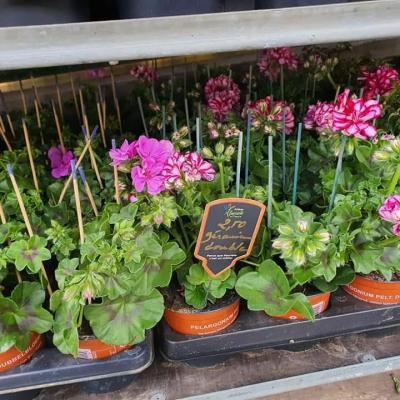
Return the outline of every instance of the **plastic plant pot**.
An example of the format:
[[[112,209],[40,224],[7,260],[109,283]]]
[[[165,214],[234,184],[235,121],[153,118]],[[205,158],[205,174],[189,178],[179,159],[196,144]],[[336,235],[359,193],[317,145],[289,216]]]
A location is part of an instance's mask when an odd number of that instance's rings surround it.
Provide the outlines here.
[[[352,283],[343,287],[346,292],[359,300],[374,304],[391,305],[395,305],[400,304],[400,281],[390,281],[392,282],[374,280],[364,276],[356,275],[356,277]]]
[[[308,300],[312,307],[314,311],[315,315],[319,315],[328,309],[331,293],[319,293],[317,294],[307,296]],[[284,315],[278,316],[273,317],[275,318],[290,320],[305,320],[305,318],[295,311],[292,310]]]
[[[193,0],[189,1],[185,0],[119,0],[119,14],[122,19],[156,17],[182,15],[199,14],[222,12],[224,11],[224,0]]]
[[[108,345],[93,337],[92,335],[88,337],[82,337],[79,341],[78,358],[87,359],[91,359],[95,360],[108,358],[125,350],[133,346],[128,345],[122,346]]]
[[[166,308],[164,315],[164,319],[171,328],[176,332],[185,335],[191,335],[193,336],[213,334],[222,331],[232,324],[237,318],[239,313],[240,299],[236,296],[232,296],[219,302],[214,305],[203,310],[199,310],[189,307],[185,307],[177,309]]]
[[[89,10],[87,5],[84,1],[79,3],[75,0],[65,0],[61,2],[56,2],[48,0],[0,0],[0,6],[1,10],[0,17],[0,27],[7,27],[33,25],[59,24],[66,23],[83,22],[89,20]]]
[[[27,349],[23,352],[19,351],[16,347],[13,347],[7,351],[0,354],[0,373],[8,371],[16,367],[25,363],[30,360],[37,351],[42,347],[44,343],[42,337],[38,334],[32,333],[29,345]]]

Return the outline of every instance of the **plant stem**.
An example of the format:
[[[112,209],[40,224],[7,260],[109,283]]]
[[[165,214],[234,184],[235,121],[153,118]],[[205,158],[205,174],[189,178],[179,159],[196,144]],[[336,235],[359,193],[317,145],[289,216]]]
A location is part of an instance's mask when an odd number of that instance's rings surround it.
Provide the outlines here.
[[[78,328],[81,327],[83,319],[83,316],[84,306],[81,305],[80,307],[78,321]]]
[[[333,79],[331,74],[329,71],[327,74],[327,77],[329,81],[333,87],[336,92],[338,86]]]
[[[338,182],[342,167],[343,156],[346,143],[347,137],[343,135],[341,141],[339,152],[337,165],[335,175],[332,192],[330,200],[329,205],[328,211],[331,211],[332,207],[333,207],[336,194],[336,191]]]
[[[241,262],[257,267],[259,266],[259,264],[249,261],[245,259],[241,260]]]
[[[273,136],[269,134],[268,139],[268,192],[267,215],[267,225],[269,229],[271,229],[272,223],[272,205],[273,183]]]
[[[378,242],[379,245],[383,245],[383,247],[385,247],[392,244],[396,244],[396,243],[400,242],[400,238],[399,236],[395,236]]]
[[[388,190],[387,194],[389,195],[393,194],[394,191],[397,185],[400,178],[400,163],[399,163],[396,168],[395,172],[391,180]]]
[[[179,222],[183,235],[186,246],[186,248],[189,248],[190,242],[185,228],[181,217],[178,217]]]
[[[219,162],[218,165],[220,174],[220,178],[221,194],[224,195],[225,195],[224,174],[224,168],[223,163]]]

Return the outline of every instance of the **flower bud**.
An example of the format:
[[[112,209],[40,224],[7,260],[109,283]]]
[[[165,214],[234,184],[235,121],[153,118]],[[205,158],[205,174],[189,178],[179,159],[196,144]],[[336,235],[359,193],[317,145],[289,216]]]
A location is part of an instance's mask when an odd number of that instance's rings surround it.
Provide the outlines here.
[[[283,235],[291,235],[293,233],[293,229],[288,225],[279,225],[278,230],[279,233]]]
[[[330,238],[330,233],[324,230],[319,230],[321,231],[317,231],[314,235],[315,238],[320,241],[324,243],[325,243],[329,242]]]
[[[299,248],[295,248],[293,252],[293,260],[296,265],[300,266],[304,264],[306,260],[305,255],[303,250]]]
[[[307,254],[311,256],[315,256],[317,252],[318,248],[318,246],[316,246],[314,242],[310,241],[308,241],[306,245],[306,250]]]
[[[379,150],[375,152],[374,151],[373,158],[372,156],[373,161],[386,161],[390,159],[390,155],[388,152]]]
[[[163,217],[159,215],[155,215],[153,219],[155,224],[157,225],[161,225],[161,224],[163,221]]]
[[[305,61],[303,65],[304,68],[308,69],[310,65],[311,64],[307,61]]]
[[[203,147],[201,152],[203,157],[207,159],[211,159],[213,158],[213,154],[212,150],[208,147]]]
[[[218,142],[215,146],[215,150],[216,154],[220,155],[221,154],[224,152],[224,144],[220,142]]]
[[[400,141],[399,139],[395,139],[390,142],[390,144],[392,148],[395,152],[400,153]]]
[[[235,147],[233,145],[229,145],[225,150],[224,155],[227,157],[231,157],[235,152]]]
[[[267,191],[264,187],[260,186],[256,186],[254,190],[253,192],[252,190],[252,195],[255,200],[259,201],[264,203],[266,201],[267,197]]]
[[[179,141],[179,146],[182,148],[186,148],[190,146],[192,142],[188,139],[183,139]]]
[[[308,230],[309,226],[308,222],[305,220],[300,220],[297,222],[297,226],[300,232],[306,232]]]
[[[187,126],[184,126],[180,128],[179,131],[181,137],[184,137],[188,135],[189,130]]]
[[[293,242],[292,240],[284,239],[280,239],[278,238],[273,241],[272,247],[279,250],[288,250],[292,248],[293,246]]]

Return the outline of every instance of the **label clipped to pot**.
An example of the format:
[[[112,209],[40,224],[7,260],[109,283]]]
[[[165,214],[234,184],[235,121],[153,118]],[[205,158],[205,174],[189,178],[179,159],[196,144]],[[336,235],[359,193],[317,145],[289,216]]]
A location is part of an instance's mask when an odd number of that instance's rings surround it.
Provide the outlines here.
[[[260,227],[265,210],[265,206],[261,203],[254,200],[235,198],[228,198],[210,202],[206,206],[194,254],[201,261],[204,268],[210,276],[215,277],[234,266],[237,261],[250,255]]]

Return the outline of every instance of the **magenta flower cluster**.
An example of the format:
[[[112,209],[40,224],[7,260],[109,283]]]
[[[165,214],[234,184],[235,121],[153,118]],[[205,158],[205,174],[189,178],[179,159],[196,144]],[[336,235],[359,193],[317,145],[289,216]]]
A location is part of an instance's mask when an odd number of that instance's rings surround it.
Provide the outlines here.
[[[398,72],[394,69],[386,66],[379,66],[376,70],[372,71],[365,70],[361,71],[361,76],[357,79],[362,82],[363,82],[364,86],[363,98],[367,100],[376,98],[378,95],[382,96],[387,94],[393,89],[394,85],[399,84],[399,76]]]
[[[151,195],[157,195],[165,190],[178,189],[182,188],[185,182],[193,182],[201,180],[213,180],[215,176],[215,171],[211,164],[201,158],[198,153],[181,153],[175,151],[172,142],[165,140],[159,140],[141,135],[138,140],[130,143],[126,139],[120,148],[110,150],[109,154],[112,160],[112,164],[119,167],[125,165],[130,162],[132,166],[131,173],[132,185],[137,193],[145,192]],[[132,195],[130,200],[135,201],[137,196]]]
[[[48,157],[50,161],[51,170],[51,174],[55,179],[59,179],[63,177],[68,176],[70,172],[70,161],[74,158],[73,151],[67,151],[63,152],[61,146],[57,147],[51,147],[48,151]]]
[[[157,79],[157,73],[150,67],[144,64],[139,64],[131,69],[130,71],[130,75],[139,80],[143,82],[148,84]]]
[[[238,103],[240,99],[240,91],[238,85],[226,75],[221,75],[219,76],[208,80],[205,86],[205,95],[208,107],[211,111],[218,122],[222,122]]]
[[[275,48],[264,50],[257,63],[258,66],[261,73],[272,81],[276,81],[280,73],[281,66],[285,69],[292,71],[297,70],[299,64],[299,60],[295,53],[293,53],[290,49],[286,47],[280,48]]]
[[[334,105],[330,103],[318,101],[316,105],[310,105],[306,114],[304,118],[304,127],[309,130],[315,130],[318,134],[325,133],[333,133],[333,115]]]
[[[394,195],[389,197],[385,200],[383,205],[380,207],[379,212],[380,218],[385,221],[391,222],[393,224],[392,231],[395,236],[400,236],[400,195]]]

